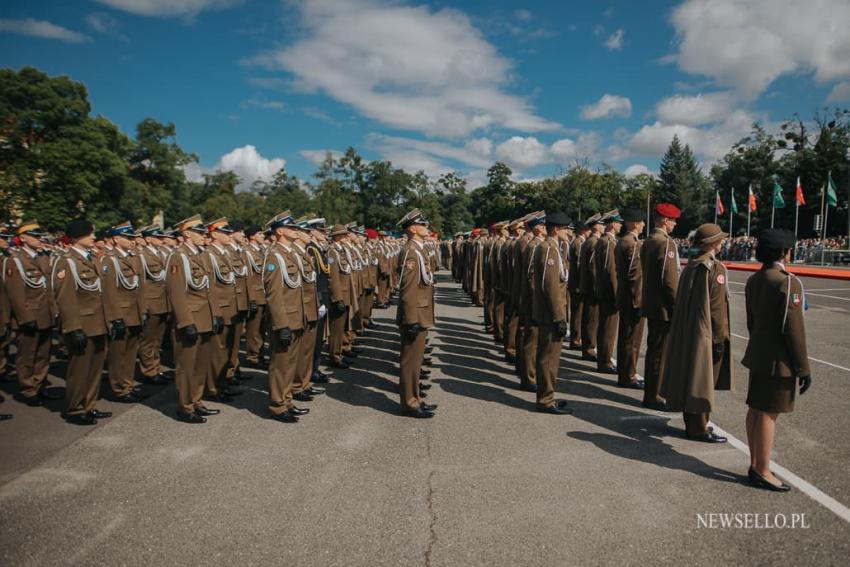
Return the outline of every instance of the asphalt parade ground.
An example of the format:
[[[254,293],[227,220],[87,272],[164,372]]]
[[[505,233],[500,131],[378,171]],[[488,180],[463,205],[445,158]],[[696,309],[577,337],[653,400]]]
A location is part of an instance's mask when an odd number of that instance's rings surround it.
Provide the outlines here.
[[[747,373],[740,363],[746,343],[743,285],[749,273],[730,272],[733,348],[737,374],[736,391],[718,393],[713,423],[733,437],[727,445],[701,444],[684,439],[681,416],[642,409],[639,391],[617,388],[615,376],[599,374],[575,352],[564,349],[557,390],[576,412],[571,417],[535,413],[533,394],[519,390],[511,367],[483,329],[481,310],[472,306],[444,271],[437,276],[437,328],[431,336],[434,364],[428,401],[440,404],[435,420],[416,420],[397,416],[397,336],[393,308],[375,312],[377,327],[359,341],[364,351],[351,369],[336,371],[325,395],[305,405],[312,411],[294,426],[268,419],[265,374],[255,371],[246,393],[230,405],[208,404],[223,411],[204,425],[188,425],[174,420],[174,386],[148,387],[145,403],[127,407],[105,400],[97,406],[117,414],[88,429],[67,424],[59,418],[61,403],[34,409],[10,399],[17,386],[3,384],[8,399],[0,408],[16,417],[0,426],[0,565],[152,564],[327,565],[441,565],[764,564],[845,565],[850,551],[850,282],[804,279],[809,307],[806,317],[813,388],[798,400],[795,413],[779,417],[774,459],[794,490],[783,495],[746,486],[748,459],[738,440],[743,441]],[[62,388],[59,363],[52,368],[52,387]]]

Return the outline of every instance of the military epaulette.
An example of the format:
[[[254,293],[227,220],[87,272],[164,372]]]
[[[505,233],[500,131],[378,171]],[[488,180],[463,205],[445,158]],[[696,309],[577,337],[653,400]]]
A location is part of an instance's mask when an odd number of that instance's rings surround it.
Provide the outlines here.
[[[325,262],[322,254],[320,254],[318,249],[314,247],[307,247],[312,252],[316,259],[319,270],[325,274],[330,274],[330,266],[327,264]]]

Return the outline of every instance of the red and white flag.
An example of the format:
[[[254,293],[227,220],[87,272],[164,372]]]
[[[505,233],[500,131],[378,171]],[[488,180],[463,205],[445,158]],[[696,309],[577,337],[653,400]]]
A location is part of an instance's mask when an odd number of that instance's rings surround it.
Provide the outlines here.
[[[800,177],[798,177],[797,180],[795,195],[795,199],[797,206],[804,205],[806,204],[803,193],[803,190],[801,184]]]

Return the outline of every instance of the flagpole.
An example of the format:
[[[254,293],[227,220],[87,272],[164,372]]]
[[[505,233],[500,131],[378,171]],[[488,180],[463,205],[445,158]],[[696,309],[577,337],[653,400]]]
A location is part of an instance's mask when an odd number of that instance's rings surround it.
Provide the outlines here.
[[[730,200],[729,223],[729,234],[730,238],[734,238],[733,231],[733,212],[735,207],[733,206],[734,202],[734,188],[730,188]]]
[[[825,250],[826,228],[826,215],[824,210],[825,206],[826,184],[822,188],[821,216],[823,221],[821,237],[821,265],[824,265]],[[831,171],[827,174],[831,177]]]
[[[714,207],[715,211],[714,220],[714,224],[717,224],[718,216],[718,208],[717,204],[719,199],[719,195],[717,191],[716,192],[715,205]]]
[[[651,221],[650,207],[651,199],[651,190],[647,192],[647,197],[646,212],[647,214],[645,226],[645,237],[648,238],[649,234],[650,227]]]
[[[796,199],[796,194],[795,196],[795,201],[796,205],[795,212],[795,238],[797,237],[798,231],[799,206],[800,206],[799,200]]]
[[[748,210],[747,225],[747,231],[746,235],[749,240],[750,235],[751,221],[751,206],[752,184],[749,185],[748,191],[747,212]]]
[[[772,199],[771,198],[772,203],[771,224],[771,228],[774,228],[775,208],[776,199],[775,194],[775,189],[774,187],[774,191]]]

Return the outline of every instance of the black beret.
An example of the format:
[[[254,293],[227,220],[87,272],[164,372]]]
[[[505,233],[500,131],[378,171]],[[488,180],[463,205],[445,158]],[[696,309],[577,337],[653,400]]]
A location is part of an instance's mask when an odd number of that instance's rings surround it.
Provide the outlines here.
[[[763,231],[759,237],[758,245],[774,249],[789,249],[794,248],[796,241],[796,237],[792,231],[785,229],[772,228]]]
[[[621,214],[622,218],[626,221],[633,222],[637,222],[646,221],[646,212],[641,209],[635,208],[627,208],[621,210]]]
[[[68,222],[65,232],[68,237],[74,239],[82,237],[92,233],[94,229],[93,225],[88,220],[81,218]]]
[[[242,221],[237,220],[229,222],[229,224],[230,228],[235,232],[241,231],[245,229],[245,223]]]
[[[560,211],[555,212],[546,214],[546,224],[550,226],[567,226],[571,225],[573,221],[567,214]]]
[[[263,229],[258,225],[252,225],[244,230],[246,237],[250,237],[261,231]]]

